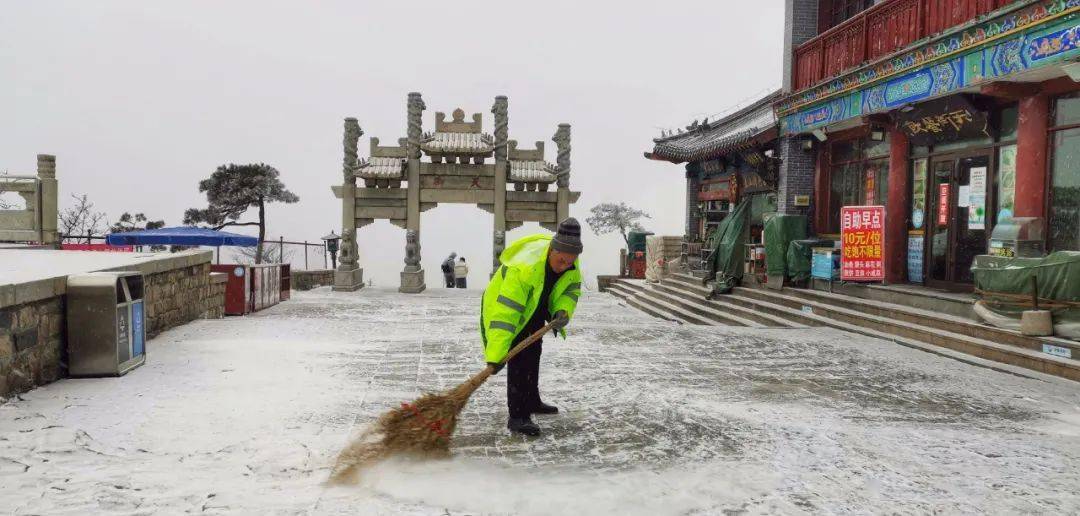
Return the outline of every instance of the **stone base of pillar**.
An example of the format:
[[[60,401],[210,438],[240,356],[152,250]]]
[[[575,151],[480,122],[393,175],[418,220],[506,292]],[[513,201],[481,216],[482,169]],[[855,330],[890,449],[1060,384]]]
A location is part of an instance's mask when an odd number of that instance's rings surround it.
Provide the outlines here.
[[[400,274],[400,283],[399,292],[406,293],[419,293],[425,290],[426,287],[423,268],[416,271],[402,271]]]
[[[340,291],[349,292],[358,290],[364,286],[363,279],[363,268],[350,269],[343,270],[339,269],[334,271],[334,284],[332,288],[333,291]]]

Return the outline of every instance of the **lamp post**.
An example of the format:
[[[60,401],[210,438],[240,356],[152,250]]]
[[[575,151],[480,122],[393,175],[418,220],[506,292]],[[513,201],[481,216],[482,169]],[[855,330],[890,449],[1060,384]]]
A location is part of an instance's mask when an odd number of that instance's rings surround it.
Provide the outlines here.
[[[336,256],[339,246],[340,236],[331,231],[331,233],[320,238],[325,241],[326,250],[330,255],[333,270],[336,270]]]

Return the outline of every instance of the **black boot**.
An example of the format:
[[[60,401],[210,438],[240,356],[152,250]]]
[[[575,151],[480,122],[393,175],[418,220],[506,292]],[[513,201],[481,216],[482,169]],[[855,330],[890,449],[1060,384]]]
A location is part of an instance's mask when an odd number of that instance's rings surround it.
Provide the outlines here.
[[[542,401],[538,401],[531,409],[531,413],[536,414],[548,415],[553,414],[558,414],[559,410],[557,407],[543,403]]]
[[[507,425],[508,429],[513,432],[523,434],[532,437],[539,436],[541,432],[540,428],[530,418],[526,417],[527,418],[510,418]]]

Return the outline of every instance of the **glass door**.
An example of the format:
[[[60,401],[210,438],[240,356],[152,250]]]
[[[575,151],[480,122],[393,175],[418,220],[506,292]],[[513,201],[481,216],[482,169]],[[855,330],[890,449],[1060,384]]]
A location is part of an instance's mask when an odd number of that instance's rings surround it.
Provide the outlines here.
[[[976,255],[987,253],[987,236],[988,188],[990,173],[990,155],[964,156],[958,160],[956,169],[957,199],[957,207],[955,219],[953,223],[954,240],[952,264],[952,279],[953,283],[968,284],[973,283],[973,275],[970,269]]]
[[[932,158],[927,203],[928,232],[927,285],[952,290],[970,290],[973,277],[970,268],[976,255],[985,254],[987,247],[988,208],[991,204],[988,196],[991,173],[991,161],[989,153],[941,156]]]
[[[926,281],[929,286],[946,287],[951,280],[952,265],[949,250],[952,246],[951,221],[953,217],[954,189],[953,182],[955,159],[951,157],[943,157],[932,160],[929,182],[926,217],[929,221],[926,225],[928,231],[927,276]]]

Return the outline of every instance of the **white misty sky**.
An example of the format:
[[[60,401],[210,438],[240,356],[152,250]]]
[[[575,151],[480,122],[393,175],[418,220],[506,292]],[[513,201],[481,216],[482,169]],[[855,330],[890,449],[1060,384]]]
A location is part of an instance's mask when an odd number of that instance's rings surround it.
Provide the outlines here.
[[[206,205],[196,185],[222,163],[267,162],[281,171],[284,183],[302,199],[297,205],[272,205],[268,211],[268,237],[315,241],[332,229],[340,233],[340,204],[328,187],[341,181],[342,118],[355,115],[366,133],[359,148],[365,157],[371,135],[390,143],[405,134],[405,96],[412,90],[425,94],[425,130],[433,130],[435,111],[482,112],[486,131],[492,131],[491,105],[496,94],[510,98],[510,137],[529,147],[536,140],[546,141],[548,161],[555,162],[555,145],[549,141],[560,121],[573,124],[572,187],[584,193],[570,212],[583,223],[590,207],[604,201],[625,201],[652,214],[646,228],[662,235],[683,233],[684,180],[682,167],[643,159],[660,127],[675,127],[765,93],[781,82],[783,1],[547,2],[442,2],[102,1],[0,2],[0,172],[33,173],[37,153],[56,154],[63,206],[72,193],[88,195],[114,221],[123,211],[140,212],[179,226],[185,208]],[[471,287],[482,288],[490,264],[492,216],[471,205],[443,205],[422,215],[422,256],[430,287],[439,285],[438,263],[452,250],[469,259]],[[396,285],[404,254],[404,231],[383,221],[358,231],[362,266],[378,286]],[[583,265],[588,278],[616,271],[620,236],[598,237],[585,229]],[[511,233],[510,238],[545,230],[529,224]]]

